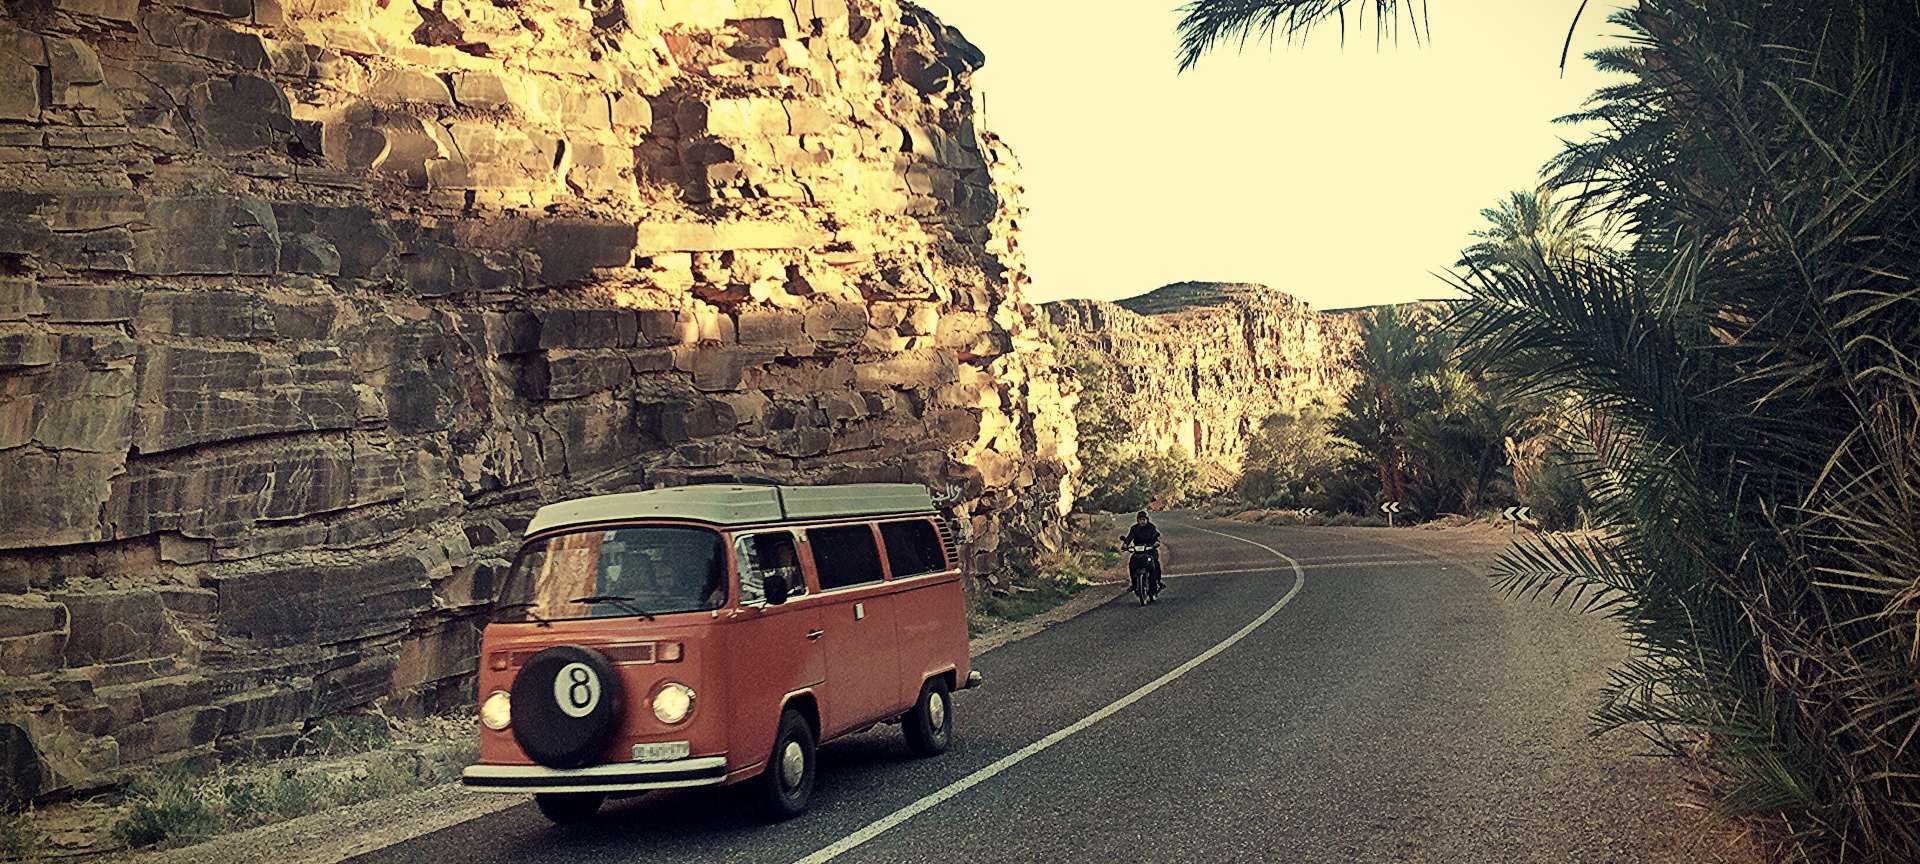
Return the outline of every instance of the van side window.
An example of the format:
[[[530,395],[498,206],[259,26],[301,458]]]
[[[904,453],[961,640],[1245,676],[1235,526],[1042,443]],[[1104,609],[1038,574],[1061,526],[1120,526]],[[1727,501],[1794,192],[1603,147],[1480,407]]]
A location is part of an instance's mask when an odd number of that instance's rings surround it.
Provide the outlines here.
[[[932,524],[924,520],[882,523],[880,527],[893,577],[897,579],[947,570],[947,564],[939,537]]]
[[[868,524],[808,529],[808,536],[821,586],[825,590],[882,581],[884,576],[879,551]]]
[[[764,581],[769,572],[781,572],[789,587],[789,596],[797,596],[806,593],[806,586],[798,564],[797,548],[793,534],[788,531],[772,531],[738,536],[735,541],[736,553],[740,574],[742,604],[765,601]]]

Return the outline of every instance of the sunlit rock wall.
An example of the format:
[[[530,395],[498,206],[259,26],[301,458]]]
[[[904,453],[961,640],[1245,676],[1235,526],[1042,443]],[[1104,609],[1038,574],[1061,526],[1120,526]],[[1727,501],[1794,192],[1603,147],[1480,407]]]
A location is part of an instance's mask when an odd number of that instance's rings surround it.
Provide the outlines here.
[[[468,700],[480,624],[518,530],[539,503],[562,496],[733,476],[799,482],[914,480],[937,485],[970,527],[969,564],[981,574],[1052,540],[1073,460],[1072,394],[1024,302],[1011,155],[977,125],[967,79],[983,55],[924,11],[886,0],[8,0],[0,26],[0,607],[0,798],[44,797],[108,783],[140,764],[289,743],[313,718],[381,700],[406,711]]]
[[[1072,299],[1043,305],[1052,332],[1065,343],[1093,354],[1109,369],[1109,400],[1130,424],[1135,442],[1162,452],[1178,450],[1197,459],[1207,480],[1224,484],[1238,475],[1249,441],[1266,417],[1278,411],[1296,412],[1316,401],[1337,408],[1351,387],[1354,374],[1350,358],[1359,341],[1360,316],[1352,313],[1321,313],[1285,293],[1253,284],[1182,282],[1116,303]]]

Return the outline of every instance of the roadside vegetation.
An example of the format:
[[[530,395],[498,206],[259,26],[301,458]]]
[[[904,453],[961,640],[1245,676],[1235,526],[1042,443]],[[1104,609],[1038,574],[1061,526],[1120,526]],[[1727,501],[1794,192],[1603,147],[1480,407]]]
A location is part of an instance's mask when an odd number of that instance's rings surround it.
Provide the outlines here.
[[[280,822],[332,808],[381,799],[455,780],[476,755],[472,719],[466,713],[395,722],[376,712],[321,720],[284,758],[232,760],[211,766],[175,764],[136,775],[118,791],[110,837],[117,848],[167,849],[191,846],[225,834]],[[33,813],[0,813],[0,861],[43,861],[107,849],[52,850]]]
[[[45,839],[33,821],[31,811],[18,811],[0,810],[0,861],[30,861],[36,859],[43,847]]]
[[[1560,406],[1545,398],[1521,398],[1495,381],[1462,365],[1442,307],[1425,304],[1375,309],[1363,324],[1362,339],[1354,361],[1359,380],[1340,406],[1313,405],[1297,413],[1277,413],[1267,418],[1252,441],[1232,496],[1250,508],[1289,509],[1311,508],[1333,519],[1341,514],[1358,519],[1378,517],[1380,503],[1401,502],[1405,522],[1452,515],[1475,516],[1513,505],[1531,506],[1536,523],[1547,529],[1572,528],[1585,520],[1586,496],[1577,479],[1555,467],[1564,453],[1553,442],[1565,418]]]
[[[1579,511],[1595,533],[1527,538],[1503,560],[1495,576],[1513,594],[1547,597],[1618,620],[1634,649],[1594,714],[1596,731],[1629,728],[1708,771],[1721,813],[1757,831],[1783,861],[1920,862],[1920,855],[1920,509],[1920,119],[1920,19],[1911,0],[1636,0],[1611,18],[1629,41],[1588,56],[1627,81],[1599,92],[1574,119],[1593,131],[1547,167],[1543,192],[1510,199],[1487,236],[1465,253],[1456,283],[1470,297],[1449,315],[1450,364],[1499,408],[1537,419],[1538,435],[1504,435],[1515,499],[1541,501],[1537,515]],[[1185,67],[1219,44],[1264,34],[1291,38],[1354,10],[1380,27],[1424,29],[1425,6],[1391,0],[1194,0],[1180,26]],[[1366,429],[1330,425],[1380,471],[1379,489],[1422,496],[1421,450],[1437,440],[1389,420],[1419,394],[1399,366],[1379,365],[1354,416]],[[1469,455],[1494,424],[1469,395],[1450,439]],[[1369,335],[1367,353],[1423,357],[1419,344],[1387,332]],[[1440,466],[1457,483],[1472,483],[1472,463]],[[1482,501],[1502,499],[1498,472],[1477,493]],[[1583,225],[1607,228],[1609,243],[1582,242]]]
[[[1157,501],[1163,506],[1175,506],[1195,500],[1214,490],[1204,488],[1197,463],[1182,451],[1159,451],[1139,442],[1109,393],[1110,370],[1094,353],[1062,343],[1055,346],[1072,370],[1082,389],[1075,411],[1080,466],[1078,507],[1089,512],[1135,512]]]
[[[1116,566],[1119,557],[1114,539],[1099,529],[1100,517],[1077,513],[1071,520],[1068,539],[1060,549],[1040,552],[1033,560],[1013,562],[1007,578],[990,580],[973,603],[968,618],[970,636],[977,636],[1006,624],[1034,617],[1061,605],[1087,587],[1097,582],[1102,573]]]

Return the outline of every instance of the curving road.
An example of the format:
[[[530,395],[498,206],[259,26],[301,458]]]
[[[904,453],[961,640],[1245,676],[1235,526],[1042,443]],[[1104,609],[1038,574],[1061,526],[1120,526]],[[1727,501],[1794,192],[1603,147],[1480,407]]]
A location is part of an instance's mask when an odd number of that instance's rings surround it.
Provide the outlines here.
[[[1645,862],[1711,860],[1695,818],[1677,809],[1672,765],[1631,756],[1631,740],[1588,741],[1583,720],[1621,647],[1600,622],[1494,594],[1479,573],[1491,546],[1456,542],[1446,532],[1264,527],[1170,515],[1163,520],[1173,580],[1159,604],[1140,609],[1127,596],[977,659],[987,686],[956,697],[956,741],[942,758],[915,761],[891,726],[825,747],[812,811],[798,820],[771,826],[757,823],[724,790],[663,794],[611,803],[592,824],[556,829],[525,804],[353,859],[366,862],[799,862],[1000,861]]]

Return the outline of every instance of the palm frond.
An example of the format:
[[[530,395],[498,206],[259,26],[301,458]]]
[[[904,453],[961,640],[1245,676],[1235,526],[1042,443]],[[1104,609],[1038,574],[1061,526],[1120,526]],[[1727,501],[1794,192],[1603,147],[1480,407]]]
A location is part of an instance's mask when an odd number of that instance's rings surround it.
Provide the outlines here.
[[[1428,29],[1425,0],[1234,0],[1194,0],[1178,8],[1182,15],[1177,27],[1180,43],[1178,54],[1180,72],[1192,68],[1205,55],[1225,42],[1240,48],[1255,39],[1269,41],[1303,39],[1312,28],[1330,19],[1338,20],[1341,38],[1345,42],[1350,12],[1356,29],[1364,29],[1368,16],[1365,10],[1348,8],[1357,5],[1371,8],[1376,38],[1397,33],[1403,13],[1409,30],[1417,41]]]

